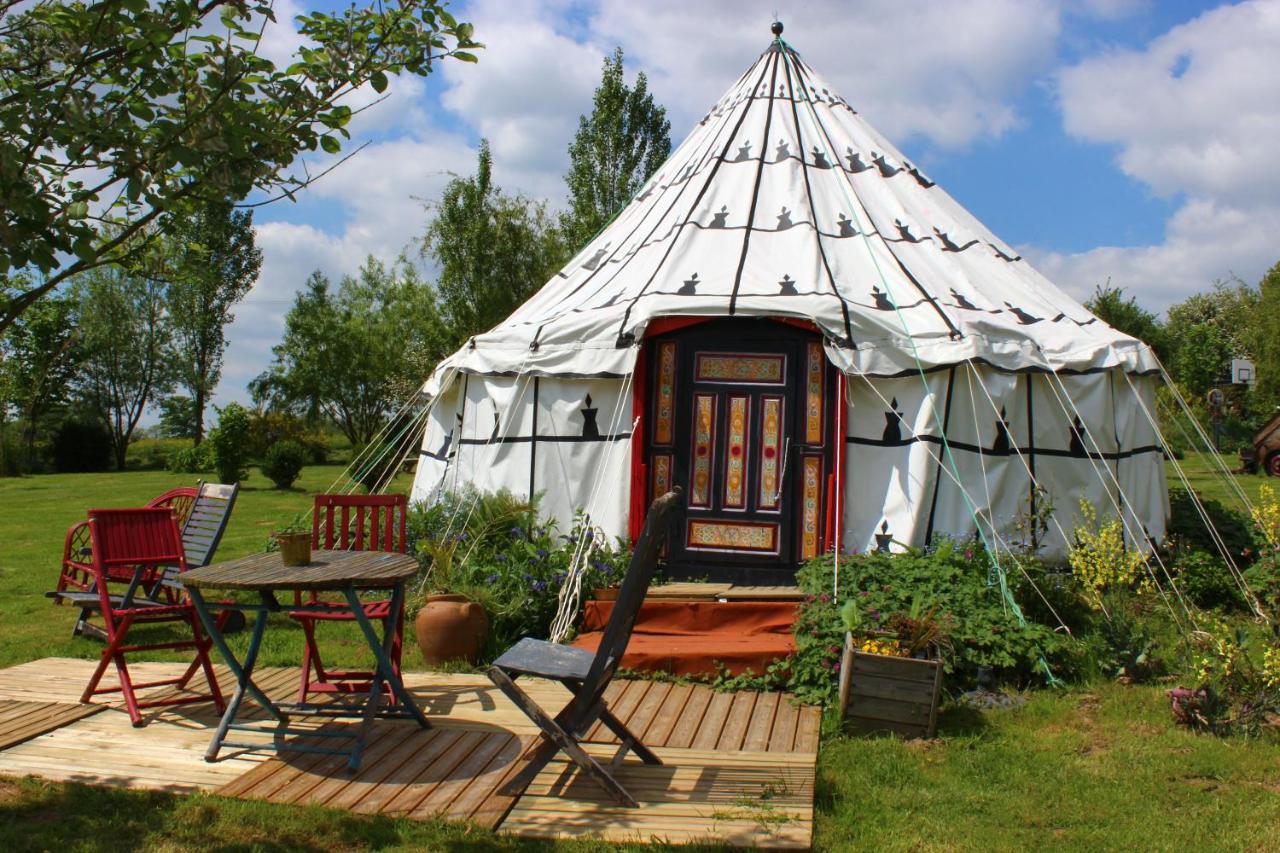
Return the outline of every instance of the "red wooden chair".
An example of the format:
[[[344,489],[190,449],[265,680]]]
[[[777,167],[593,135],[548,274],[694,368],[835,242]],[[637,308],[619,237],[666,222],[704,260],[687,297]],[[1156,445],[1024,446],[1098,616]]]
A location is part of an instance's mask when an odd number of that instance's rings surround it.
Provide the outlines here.
[[[65,600],[62,594],[69,591],[92,592],[93,580],[90,534],[87,520],[72,524],[64,538],[64,549],[60,573],[55,590],[47,594],[54,599],[56,604],[62,604]],[[150,508],[168,508],[174,511],[180,530],[186,523],[198,492],[198,488],[182,487],[169,490],[146,504]],[[112,567],[108,573],[114,579],[123,579],[126,583],[132,579],[133,573],[129,567]],[[159,577],[144,578],[144,585],[149,589]],[[84,624],[82,619],[77,625],[73,634],[83,632]]]
[[[312,538],[312,548],[331,550],[374,550],[406,552],[406,495],[352,495],[322,494],[315,497]],[[302,624],[305,640],[298,703],[306,703],[309,693],[348,693],[368,691],[375,673],[370,670],[334,670],[325,668],[316,641],[316,626],[321,621],[354,621],[354,615],[348,610],[345,602],[332,602],[333,613],[290,613]],[[390,599],[364,603],[364,612],[368,619],[386,622],[391,616]],[[401,613],[391,651],[391,660],[399,679],[404,619]],[[310,593],[308,604],[322,603],[316,593]],[[295,603],[302,603],[302,593],[295,593]],[[396,696],[389,692],[388,701],[394,704]]]
[[[226,709],[208,654],[211,642],[201,630],[194,608],[185,596],[181,603],[165,604],[134,597],[146,577],[161,574],[166,566],[178,566],[180,573],[188,567],[174,511],[166,508],[142,508],[134,509],[90,510],[88,523],[93,583],[99,609],[106,627],[107,644],[80,701],[87,702],[97,694],[121,692],[134,727],[143,725],[140,709],[193,703],[212,699],[219,712]],[[180,677],[134,684],[128,670],[127,653],[158,650],[194,650],[195,658]],[[190,638],[129,644],[127,638],[132,627],[162,623],[186,624],[191,630]],[[136,690],[166,686],[184,688],[199,669],[203,671],[210,693],[145,700],[137,699]],[[119,686],[99,687],[102,677],[110,663],[114,663],[119,679]],[[122,575],[126,571],[130,577],[126,583]]]

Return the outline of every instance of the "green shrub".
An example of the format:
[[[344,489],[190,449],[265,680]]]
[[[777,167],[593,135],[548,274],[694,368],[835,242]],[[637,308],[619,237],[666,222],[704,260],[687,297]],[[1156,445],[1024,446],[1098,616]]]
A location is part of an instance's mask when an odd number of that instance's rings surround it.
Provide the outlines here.
[[[536,498],[533,502],[502,492],[484,495],[471,491],[445,494],[430,506],[414,504],[408,518],[409,541],[425,572],[430,571],[423,588],[443,588],[468,595],[485,606],[490,619],[490,630],[482,658],[487,662],[524,636],[545,638],[558,608],[559,592],[580,542],[587,536],[590,543],[599,535],[584,525],[580,517],[569,534],[558,534],[554,523],[539,521]],[[592,589],[619,583],[629,560],[629,552],[621,544],[597,543],[581,585],[587,598]]]
[[[175,438],[144,438],[132,442],[127,450],[126,467],[132,470],[163,470],[167,468],[170,458],[176,454],[192,446],[191,439]]]
[[[0,425],[0,477],[17,477],[27,473],[27,456],[26,449],[16,428],[12,428],[8,425]]]
[[[205,442],[211,447],[214,465],[220,482],[231,484],[248,478],[249,445],[249,413],[244,407],[233,402],[218,410],[219,416],[218,426],[210,432]]]
[[[1251,566],[1244,573],[1245,580],[1249,588],[1274,618],[1280,615],[1280,555],[1269,549]]]
[[[1178,589],[1185,598],[1201,608],[1239,608],[1244,606],[1244,600],[1238,584],[1223,560],[1214,554],[1196,550],[1185,550],[1174,555],[1171,568],[1171,573]]]
[[[112,458],[111,438],[104,427],[96,422],[72,418],[64,421],[55,432],[50,450],[55,470],[61,473],[75,473],[103,471],[110,467]]]
[[[1244,567],[1255,559],[1259,544],[1255,535],[1256,527],[1248,516],[1224,505],[1217,500],[1200,497],[1200,503],[1238,566]],[[1170,489],[1170,515],[1167,532],[1175,548],[1204,551],[1218,556],[1219,548],[1187,492],[1180,488]]]
[[[277,489],[289,489],[298,478],[309,457],[308,451],[298,442],[286,439],[275,443],[267,451],[261,467],[263,472],[273,483]]]
[[[999,583],[989,582],[993,564],[980,543],[942,543],[932,550],[893,554],[875,553],[841,556],[839,598],[833,597],[833,561],[829,555],[807,563],[797,574],[797,581],[806,594],[793,629],[798,650],[789,665],[788,688],[806,701],[830,702],[835,696],[839,658],[843,642],[843,625],[838,611],[849,601],[871,620],[916,606],[934,607],[951,618],[950,636],[954,652],[943,662],[952,687],[975,682],[979,666],[990,668],[1000,681],[1023,684],[1044,679],[1042,659],[1058,678],[1077,677],[1088,664],[1086,650],[1052,627],[1029,619],[1021,625],[1003,596]]]
[[[212,448],[207,440],[199,445],[182,447],[170,454],[165,463],[165,470],[174,473],[204,473],[212,471],[214,467]]]
[[[305,448],[308,454],[307,464],[325,464],[329,449],[327,435],[309,426],[302,418],[287,413],[269,412],[251,412],[249,416],[249,458],[264,460],[271,448],[280,441],[291,440]]]

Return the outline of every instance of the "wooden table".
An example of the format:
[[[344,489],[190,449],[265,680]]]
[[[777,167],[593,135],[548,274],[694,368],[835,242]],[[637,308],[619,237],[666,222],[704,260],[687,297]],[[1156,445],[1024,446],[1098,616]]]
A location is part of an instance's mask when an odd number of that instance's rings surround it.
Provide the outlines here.
[[[367,736],[375,717],[411,718],[423,728],[431,727],[394,670],[390,657],[391,645],[402,621],[406,581],[418,571],[417,560],[405,554],[374,551],[316,551],[306,566],[284,566],[278,553],[264,553],[190,570],[178,576],[190,594],[197,614],[238,683],[204,758],[214,762],[222,746],[263,749],[265,745],[227,742],[230,729],[273,733],[272,749],[349,755],[349,768],[357,770]],[[333,603],[282,605],[276,597],[276,591],[340,592],[378,662],[368,693],[362,702],[274,703],[253,683],[252,675],[270,612],[333,613]],[[257,615],[244,661],[238,661],[226,643],[211,613],[212,609],[250,611]],[[380,641],[365,612],[357,593],[368,590],[391,590],[391,613]],[[363,721],[356,731],[290,728],[289,713],[328,717],[358,717]],[[277,721],[273,729],[235,722],[235,716],[247,693]],[[204,590],[256,591],[258,603],[206,602]],[[352,740],[348,750],[283,741],[285,734],[301,738],[344,738]],[[381,708],[385,684],[398,700],[395,705]]]

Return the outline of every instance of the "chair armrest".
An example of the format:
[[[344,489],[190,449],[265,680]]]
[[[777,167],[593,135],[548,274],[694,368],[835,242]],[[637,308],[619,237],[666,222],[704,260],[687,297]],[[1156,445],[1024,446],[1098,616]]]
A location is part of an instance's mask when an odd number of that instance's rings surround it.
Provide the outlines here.
[[[65,536],[63,558],[64,562],[69,561],[80,563],[86,561],[82,558],[90,556],[92,552],[92,545],[87,521],[82,521],[74,524],[69,527]]]

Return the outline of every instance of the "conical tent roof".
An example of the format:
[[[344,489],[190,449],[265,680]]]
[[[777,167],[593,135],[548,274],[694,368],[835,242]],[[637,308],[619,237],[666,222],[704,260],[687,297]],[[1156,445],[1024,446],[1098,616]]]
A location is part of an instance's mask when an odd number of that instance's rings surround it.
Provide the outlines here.
[[[507,320],[473,340],[440,367],[477,373],[624,376],[634,368],[637,346],[649,321],[664,316],[792,317],[810,320],[825,334],[829,358],[847,372],[887,376],[972,360],[1005,370],[1091,371],[1116,367],[1137,373],[1157,369],[1148,347],[1104,324],[1038,272],[911,163],[778,38],[720,99],[635,198],[582,252]]]

